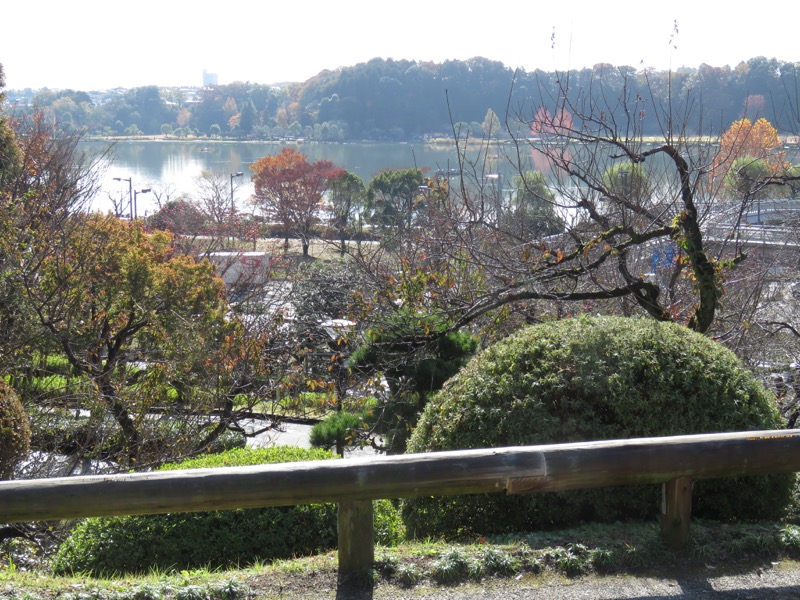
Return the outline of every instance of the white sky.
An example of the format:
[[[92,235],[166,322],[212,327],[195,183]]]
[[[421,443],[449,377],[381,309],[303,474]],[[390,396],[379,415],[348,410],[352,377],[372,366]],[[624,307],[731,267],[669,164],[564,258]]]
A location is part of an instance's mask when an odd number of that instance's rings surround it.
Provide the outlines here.
[[[760,15],[757,5],[703,0],[604,0],[494,0],[489,2],[426,0],[375,1],[337,0],[231,0],[215,3],[199,0],[43,0],[28,2],[11,0],[0,9],[4,29],[0,38],[0,62],[4,66],[7,89],[42,88],[88,90],[149,85],[201,85],[203,69],[218,74],[220,85],[238,80],[265,83],[303,81],[326,69],[355,65],[375,57],[433,61],[481,56],[526,69],[582,68],[600,62],[662,69],[705,64],[730,67],[755,56],[800,62],[796,31],[800,10],[798,2],[782,3]],[[673,37],[676,19],[679,33]]]

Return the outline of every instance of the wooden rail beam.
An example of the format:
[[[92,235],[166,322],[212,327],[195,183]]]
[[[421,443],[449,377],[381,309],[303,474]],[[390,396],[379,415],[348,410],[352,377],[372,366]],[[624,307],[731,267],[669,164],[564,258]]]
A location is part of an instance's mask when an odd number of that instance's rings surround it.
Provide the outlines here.
[[[0,481],[0,523],[136,514],[150,514],[362,500],[494,492],[525,493],[651,483],[664,483],[684,476],[699,479],[778,472],[800,471],[800,430],[710,434],[427,453],[344,460],[330,460],[237,467],[10,481]]]
[[[800,430],[783,430],[695,435],[442,452],[344,460],[332,460],[252,466],[0,482],[0,523],[55,520],[99,516],[169,513],[335,502],[344,507],[344,529],[350,529],[350,522],[366,523],[365,501],[381,498],[396,498],[498,492],[513,494],[651,483],[668,484],[662,525],[667,535],[688,527],[691,487],[687,480],[770,473],[800,471]],[[346,564],[366,560],[367,552],[359,558],[345,558]]]

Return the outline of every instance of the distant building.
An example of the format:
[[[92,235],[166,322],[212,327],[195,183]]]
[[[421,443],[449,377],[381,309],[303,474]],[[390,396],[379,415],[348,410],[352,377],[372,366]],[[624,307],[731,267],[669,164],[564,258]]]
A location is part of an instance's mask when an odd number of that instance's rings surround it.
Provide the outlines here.
[[[218,75],[215,73],[209,73],[204,68],[203,73],[203,87],[214,85],[218,85]]]

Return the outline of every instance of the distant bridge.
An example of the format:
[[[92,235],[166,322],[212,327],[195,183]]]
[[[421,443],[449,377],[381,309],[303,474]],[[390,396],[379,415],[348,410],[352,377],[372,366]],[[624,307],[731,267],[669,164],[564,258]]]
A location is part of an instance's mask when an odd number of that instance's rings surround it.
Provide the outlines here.
[[[737,242],[739,246],[747,248],[763,248],[777,250],[788,248],[796,249],[800,247],[800,229],[792,227],[760,225],[746,226],[740,226],[736,229],[731,226],[724,226],[717,223],[704,228],[705,239],[707,243],[716,244]]]
[[[777,250],[800,247],[800,199],[765,199],[755,201],[743,212],[738,204],[718,212],[709,219],[703,227],[706,241],[712,244],[735,243],[741,247]]]

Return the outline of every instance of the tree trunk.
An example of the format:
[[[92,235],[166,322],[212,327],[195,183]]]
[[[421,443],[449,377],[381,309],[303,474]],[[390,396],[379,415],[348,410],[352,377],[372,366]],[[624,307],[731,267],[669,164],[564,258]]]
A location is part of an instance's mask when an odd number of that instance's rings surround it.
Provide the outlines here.
[[[124,404],[119,397],[113,385],[105,379],[101,379],[95,383],[103,400],[108,407],[122,431],[124,438],[124,454],[128,461],[131,465],[137,460],[139,452],[139,435],[133,420]]]

